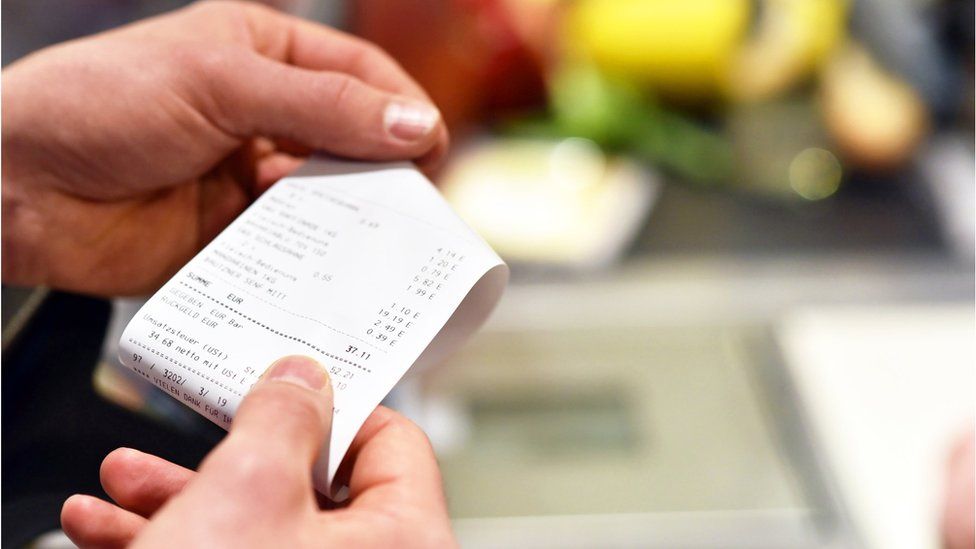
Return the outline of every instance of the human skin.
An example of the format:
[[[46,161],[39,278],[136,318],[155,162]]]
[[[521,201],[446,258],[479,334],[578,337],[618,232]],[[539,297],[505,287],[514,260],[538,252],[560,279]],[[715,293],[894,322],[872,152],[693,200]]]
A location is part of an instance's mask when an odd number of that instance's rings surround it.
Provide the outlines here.
[[[440,116],[421,89],[386,54],[362,40],[249,3],[207,2],[113,31],[41,50],[3,70],[2,119],[2,207],[3,283],[42,286],[99,295],[148,294],[157,288],[267,187],[297,167],[311,150],[365,160],[413,159],[423,169],[432,169],[447,150],[447,133]],[[366,421],[341,468],[349,478],[351,498],[344,508],[325,510],[312,489],[311,466],[330,429],[332,396],[327,374],[309,358],[293,357],[277,362],[243,401],[228,437],[205,459],[197,473],[135,450],[121,449],[107,456],[101,471],[103,486],[116,505],[82,494],[66,500],[61,517],[64,530],[80,547],[171,546],[454,546],[435,458],[425,435],[407,420],[382,406]]]
[[[448,136],[439,114],[416,83],[387,54],[360,39],[250,3],[206,2],[105,33],[47,48],[3,70],[2,119],[3,279],[6,284],[41,285],[97,295],[151,294],[269,185],[298,166],[301,156],[313,150],[366,160],[414,159],[424,168],[432,168],[446,151]]]
[[[327,373],[308,357],[292,356],[277,361],[243,400],[228,436],[207,456],[196,473],[153,456],[128,449],[116,450],[104,460],[101,470],[102,485],[117,505],[90,496],[74,495],[66,501],[62,511],[62,527],[71,540],[81,548],[262,547],[455,547],[441,487],[441,479],[431,446],[422,431],[400,415],[381,406],[370,416],[354,441],[344,465],[349,475],[350,500],[346,507],[324,510],[317,502],[312,485],[311,467],[323,440],[329,435],[332,413],[332,392]]]
[[[955,440],[948,462],[948,469],[942,521],[943,542],[946,549],[969,549],[976,546],[976,529],[974,517],[976,513],[976,496],[974,496],[974,469],[976,461],[974,457],[976,444],[976,431],[970,429]]]

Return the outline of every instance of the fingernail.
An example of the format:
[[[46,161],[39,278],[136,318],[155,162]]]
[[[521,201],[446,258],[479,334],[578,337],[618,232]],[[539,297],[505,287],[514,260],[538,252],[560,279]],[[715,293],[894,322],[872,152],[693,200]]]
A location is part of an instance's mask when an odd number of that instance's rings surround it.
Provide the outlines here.
[[[328,375],[322,366],[309,357],[295,355],[279,359],[267,370],[263,378],[269,381],[284,382],[291,383],[315,391],[319,391],[325,387],[329,381]]]
[[[440,117],[438,110],[422,103],[407,101],[394,101],[387,106],[384,115],[384,126],[389,133],[399,139],[409,141],[416,141],[428,135],[435,127]]]

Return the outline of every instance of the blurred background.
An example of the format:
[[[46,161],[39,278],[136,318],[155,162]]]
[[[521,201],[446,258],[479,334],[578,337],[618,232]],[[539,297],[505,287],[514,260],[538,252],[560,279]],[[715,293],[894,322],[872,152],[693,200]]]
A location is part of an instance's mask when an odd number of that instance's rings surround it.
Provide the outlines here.
[[[453,153],[435,180],[454,207],[514,268],[511,286],[489,325],[449,364],[408,375],[388,401],[426,428],[438,453],[457,532],[465,547],[804,547],[937,548],[953,530],[973,545],[972,466],[974,399],[974,3],[948,0],[276,0],[275,7],[345,29],[384,46],[429,92],[451,126]],[[141,300],[104,301],[39,289],[3,288],[3,544],[22,545],[57,527],[57,510],[70,492],[100,493],[96,471],[103,455],[119,445],[133,446],[193,467],[222,433],[117,365],[113,345]],[[184,4],[165,0],[2,0],[2,61],[4,66],[46,45],[103,30]],[[946,519],[946,493],[967,490],[961,521]],[[968,478],[949,474],[968,446]],[[43,548],[66,544],[55,532],[33,543]]]

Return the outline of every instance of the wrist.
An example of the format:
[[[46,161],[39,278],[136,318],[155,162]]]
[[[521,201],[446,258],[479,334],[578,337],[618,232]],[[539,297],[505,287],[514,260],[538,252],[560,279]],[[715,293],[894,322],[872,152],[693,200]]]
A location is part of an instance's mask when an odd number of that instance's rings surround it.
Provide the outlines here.
[[[23,286],[43,285],[45,281],[45,271],[39,247],[43,225],[36,211],[30,207],[30,202],[19,179],[8,166],[13,163],[9,158],[5,158],[3,164],[1,201],[2,207],[0,238],[2,242],[2,280],[4,284]]]
[[[23,60],[3,70],[2,123],[0,127],[3,156],[0,172],[2,210],[0,240],[2,244],[2,280],[4,284],[27,286],[43,285],[46,281],[42,250],[44,224],[36,205],[43,203],[43,197],[37,197],[37,186],[31,182],[39,176],[40,168],[30,166],[32,153],[36,153],[36,144],[31,143],[31,134],[28,129],[34,126],[31,116],[31,90],[25,83],[23,72],[28,63]]]

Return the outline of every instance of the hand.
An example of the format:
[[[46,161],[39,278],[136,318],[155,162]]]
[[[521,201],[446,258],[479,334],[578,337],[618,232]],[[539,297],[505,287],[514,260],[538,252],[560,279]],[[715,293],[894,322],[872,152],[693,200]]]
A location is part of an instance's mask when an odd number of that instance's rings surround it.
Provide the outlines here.
[[[242,402],[228,436],[207,456],[196,473],[150,455],[127,449],[116,450],[103,461],[101,476],[104,489],[119,506],[92,497],[76,495],[65,501],[61,523],[66,534],[80,547],[164,547],[454,547],[437,465],[427,438],[414,424],[382,406],[365,422],[343,465],[351,465],[349,506],[323,512],[316,503],[310,471],[321,443],[329,434],[332,415],[332,393],[327,375],[313,360],[302,357],[289,357],[277,361]]]
[[[976,461],[974,449],[976,445],[976,432],[970,429],[954,442],[949,461],[942,516],[942,538],[945,549],[969,549],[976,546],[976,535],[974,513],[976,513],[976,499],[974,487],[974,469]]]
[[[2,118],[3,282],[38,285],[103,295],[151,293],[272,183],[291,171],[311,149],[368,160],[417,159],[421,167],[432,167],[447,148],[447,133],[438,113],[420,89],[389,56],[363,40],[250,3],[207,2],[99,35],[45,49],[3,70]]]

